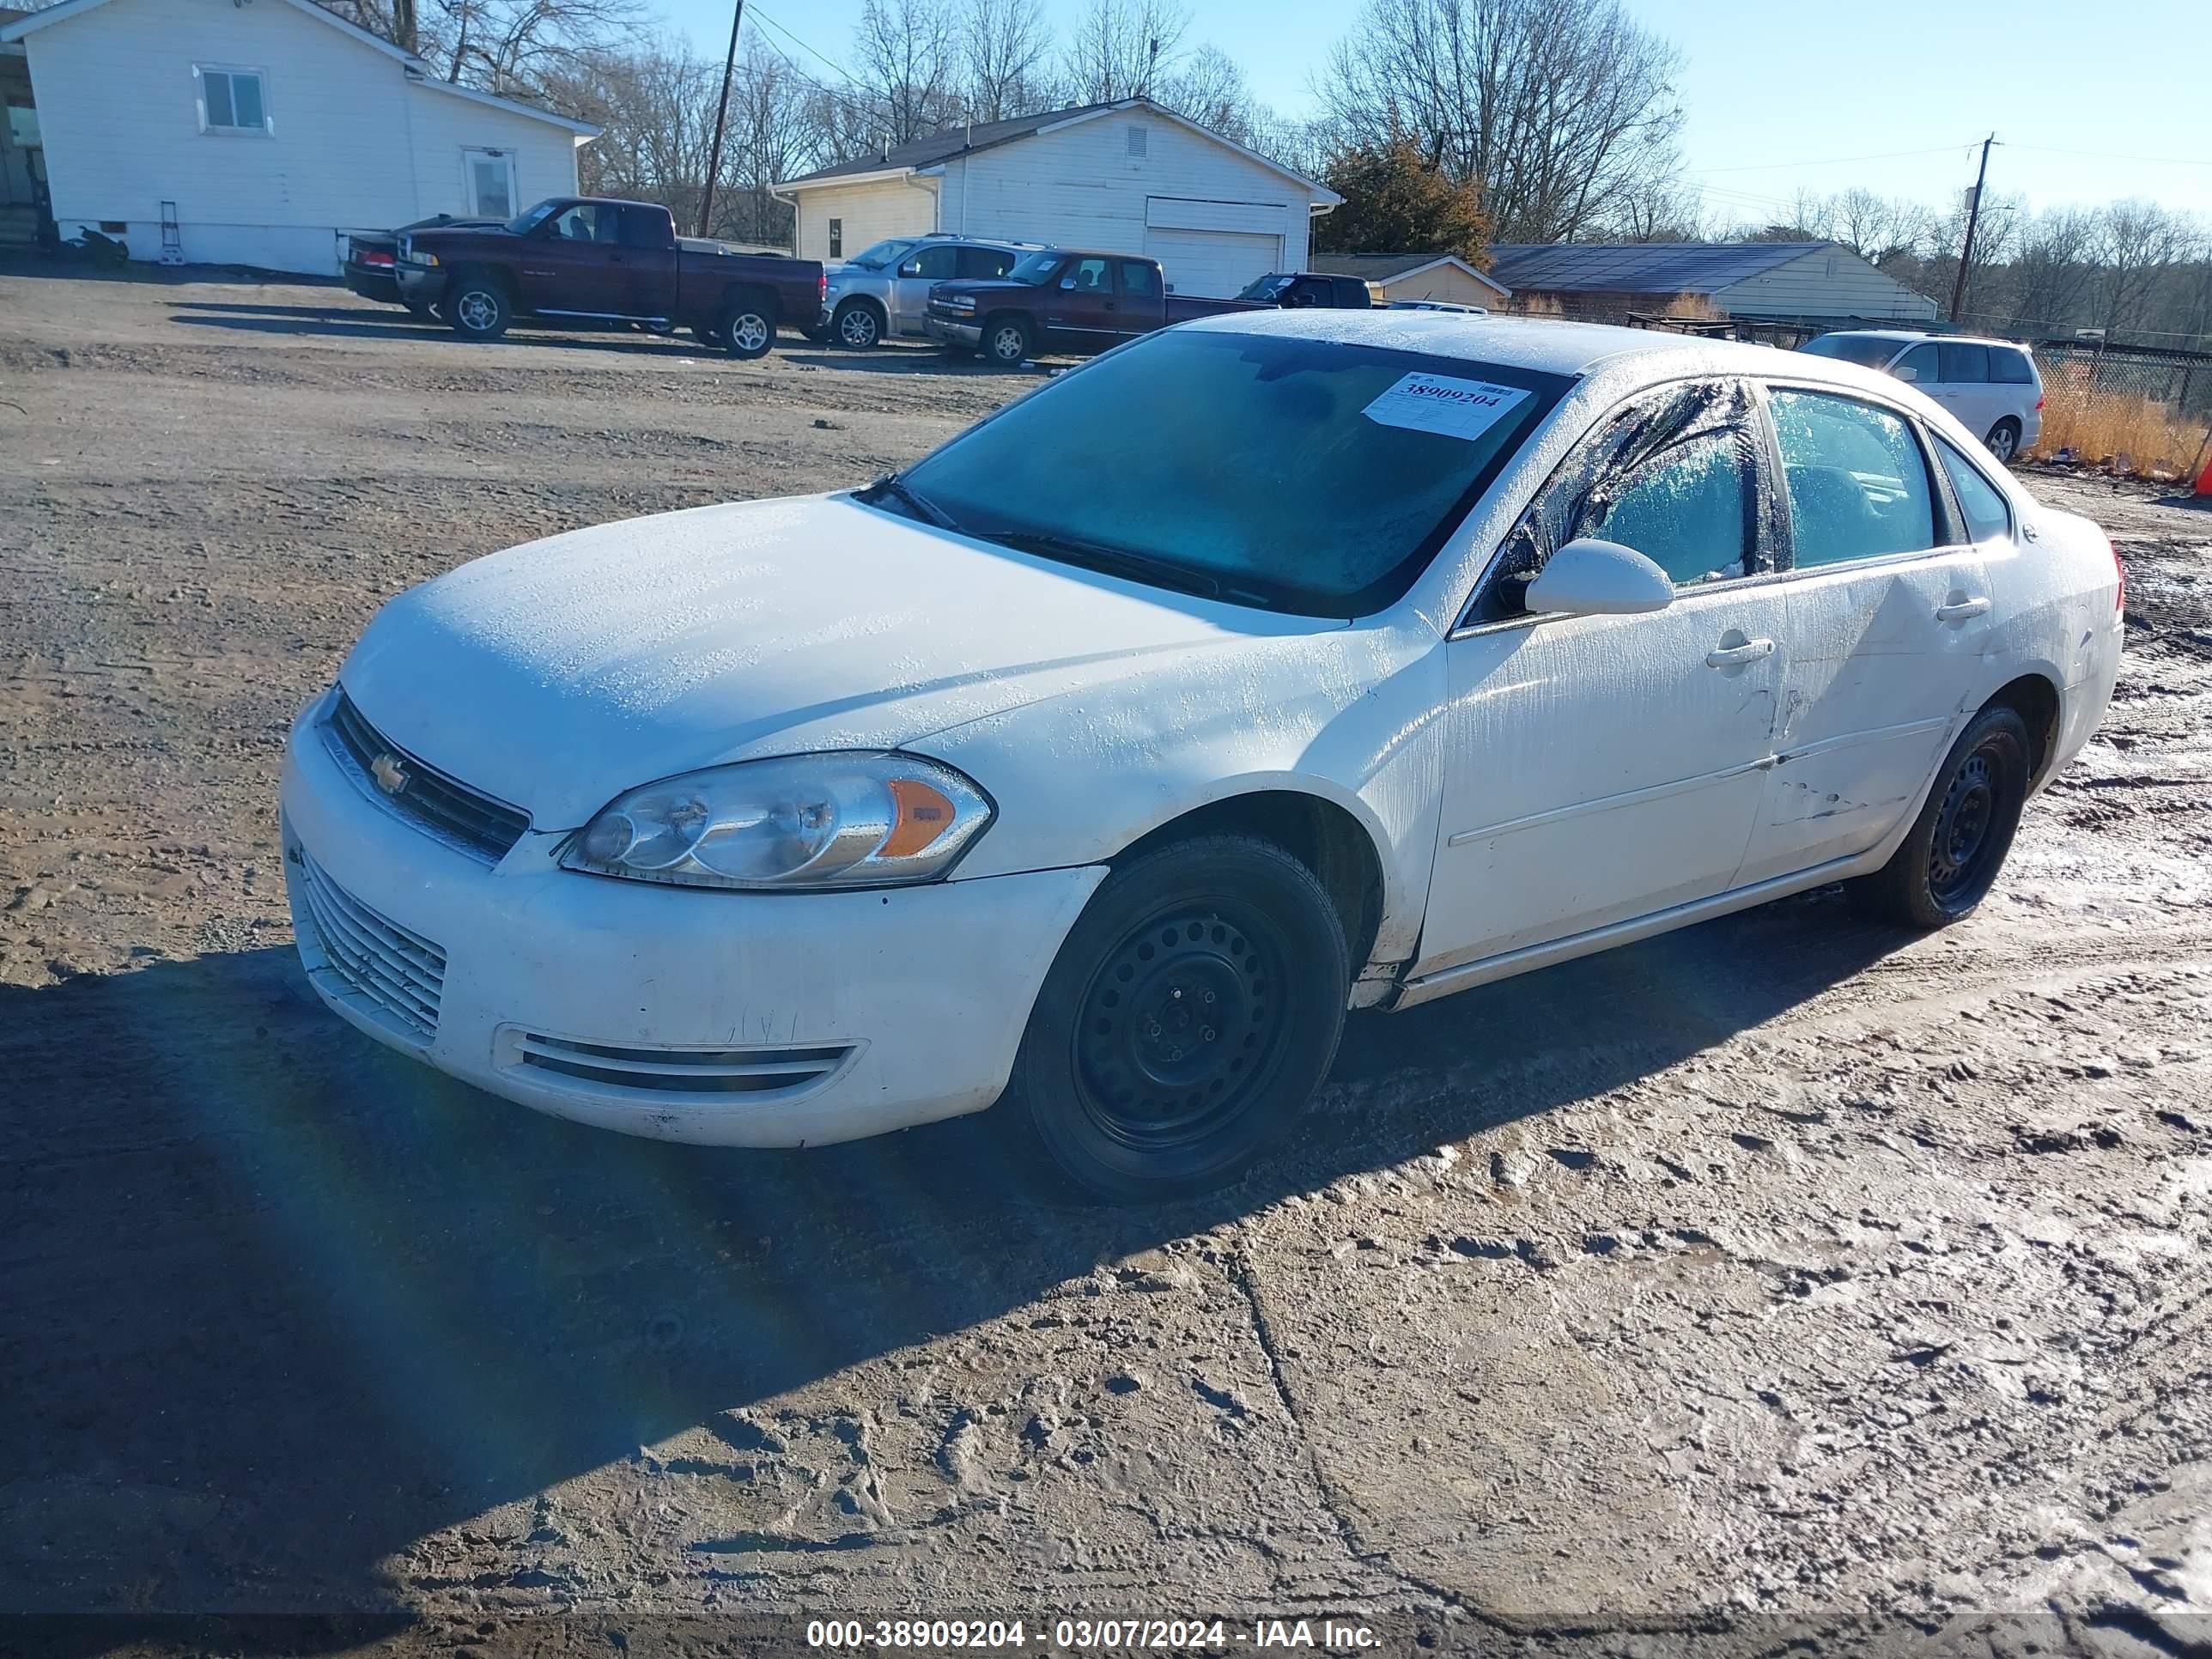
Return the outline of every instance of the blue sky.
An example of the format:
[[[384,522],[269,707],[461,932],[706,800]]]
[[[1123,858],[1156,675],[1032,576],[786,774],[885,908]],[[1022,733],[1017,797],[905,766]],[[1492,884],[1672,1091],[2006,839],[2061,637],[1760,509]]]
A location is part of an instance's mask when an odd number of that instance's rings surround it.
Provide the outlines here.
[[[2204,0],[2108,0],[2101,9],[2071,0],[2008,0],[2000,7],[1958,0],[1856,0],[1848,11],[1779,0],[1626,0],[1632,15],[1682,49],[1685,163],[1714,210],[1750,221],[1774,213],[1800,187],[1826,193],[1856,185],[1935,204],[1952,202],[1972,179],[1972,147],[1992,129],[2002,142],[1991,158],[1990,191],[2042,206],[2139,195],[2212,219],[2212,50]],[[1311,110],[1310,79],[1357,9],[1348,0],[1193,0],[1188,45],[1211,40],[1240,60],[1261,99],[1291,114]],[[747,26],[819,77],[835,78],[797,40],[832,62],[845,63],[860,0],[749,0]],[[654,0],[670,27],[718,56],[728,39],[727,0]],[[1052,10],[1075,13],[1078,0],[1052,0]]]

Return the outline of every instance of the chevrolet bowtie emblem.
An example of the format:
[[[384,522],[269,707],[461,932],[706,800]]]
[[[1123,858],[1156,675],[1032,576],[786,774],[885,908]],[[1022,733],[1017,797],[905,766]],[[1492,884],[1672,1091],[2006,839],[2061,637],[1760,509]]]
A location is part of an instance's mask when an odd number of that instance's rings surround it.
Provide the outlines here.
[[[379,753],[372,762],[369,769],[378,787],[387,795],[397,796],[404,789],[409,781],[409,775],[392,753]]]

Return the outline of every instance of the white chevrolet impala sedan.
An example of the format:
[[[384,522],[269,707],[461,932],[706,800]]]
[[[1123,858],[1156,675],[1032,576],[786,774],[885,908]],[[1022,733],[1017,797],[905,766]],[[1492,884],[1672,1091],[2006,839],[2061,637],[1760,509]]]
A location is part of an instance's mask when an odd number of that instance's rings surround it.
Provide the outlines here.
[[[473,562],[390,601],[292,731],[282,788],[283,841],[300,954],[319,994],[368,1035],[514,1102],[603,1127],[702,1145],[795,1146],[854,1138],[992,1107],[1044,1168],[1102,1197],[1139,1200],[1231,1180],[1291,1125],[1330,1066],[1347,1008],[1395,1009],[1836,880],[1901,922],[1936,927],[1971,912],[1997,878],[2026,799],[2080,750],[2107,706],[2121,647],[2120,572],[2099,528],[2031,499],[1951,416],[1904,383],[1834,359],[1567,324],[1381,311],[1238,313],[1152,335],[1042,386],[902,471],[857,491],[708,507],[564,534]]]

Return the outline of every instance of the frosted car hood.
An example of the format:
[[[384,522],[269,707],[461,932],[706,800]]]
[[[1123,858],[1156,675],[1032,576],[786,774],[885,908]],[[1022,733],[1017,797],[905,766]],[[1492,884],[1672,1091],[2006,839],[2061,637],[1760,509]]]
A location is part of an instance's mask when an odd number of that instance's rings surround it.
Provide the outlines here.
[[[362,712],[391,741],[456,778],[529,811],[538,830],[574,829],[622,789],[725,760],[822,748],[893,747],[958,723],[1002,712],[1091,676],[1109,679],[1160,652],[1233,647],[1255,626],[1272,635],[1328,629],[1342,623],[1267,616],[1058,566],[951,535],[842,497],[812,497],[708,507],[574,532],[483,558],[393,599],[376,617],[343,666],[340,680]]]

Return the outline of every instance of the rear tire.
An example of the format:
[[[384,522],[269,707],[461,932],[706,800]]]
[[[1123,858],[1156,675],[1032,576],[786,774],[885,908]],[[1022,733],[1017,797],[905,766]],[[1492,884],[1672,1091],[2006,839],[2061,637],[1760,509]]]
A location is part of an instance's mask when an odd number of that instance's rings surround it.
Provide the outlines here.
[[[1029,325],[1018,316],[1003,316],[991,319],[982,329],[981,351],[994,366],[1004,368],[1018,368],[1032,355],[1032,343]]]
[[[2015,709],[2002,705],[1984,709],[1962,733],[1944,761],[1921,812],[1898,850],[1881,871],[1850,884],[1850,896],[1861,909],[1921,930],[1944,927],[1971,914],[1995,884],[2014,836],[2029,786],[2032,748],[2027,726]]]
[[[2021,423],[2010,416],[1999,421],[1985,436],[1985,446],[1993,457],[2002,464],[2009,465],[2018,452],[2021,434]]]
[[[1069,933],[1041,989],[1016,1061],[1010,1102],[1045,1173],[1098,1200],[1140,1204],[1211,1189],[1237,1179],[1289,1129],[1328,1073],[1342,1030],[1350,978],[1349,955],[1339,914],[1315,874],[1277,846],[1249,837],[1214,835],[1173,843],[1140,856],[1107,878]]]
[[[468,340],[495,341],[505,334],[512,321],[514,307],[502,282],[486,272],[465,272],[454,278],[441,304],[453,330]]]
[[[693,327],[690,331],[700,345],[710,349],[719,351],[726,349],[720,336],[712,325],[700,325]]]
[[[746,361],[756,360],[767,355],[774,343],[776,326],[774,313],[763,303],[749,297],[731,301],[716,324],[716,331],[724,348],[732,356]]]

